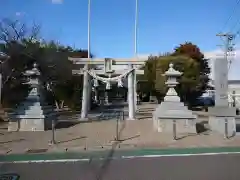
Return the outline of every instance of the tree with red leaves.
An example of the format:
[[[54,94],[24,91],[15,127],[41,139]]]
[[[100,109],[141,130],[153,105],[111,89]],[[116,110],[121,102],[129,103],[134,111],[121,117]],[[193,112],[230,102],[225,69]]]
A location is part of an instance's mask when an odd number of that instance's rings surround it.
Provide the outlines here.
[[[199,97],[204,93],[208,86],[210,69],[208,65],[208,59],[205,59],[203,54],[197,46],[189,42],[184,43],[179,46],[175,48],[173,53],[169,53],[158,56],[150,56],[147,61],[144,68],[145,73],[144,76],[146,80],[147,84],[145,88],[146,89],[157,96],[160,101],[166,92],[165,78],[161,75],[168,69],[170,63],[174,63],[174,68],[184,73],[179,80],[180,84],[178,85],[176,89],[182,100],[183,101],[189,104],[189,106],[193,105],[196,101],[198,97]]]
[[[198,63],[199,81],[199,82],[196,88],[187,92],[187,94],[186,98],[188,102],[193,103],[196,99],[198,97],[202,95],[202,94],[208,87],[209,78],[210,70],[208,62],[209,60],[205,58],[203,53],[201,52],[199,47],[198,46],[193,44],[190,42],[185,42],[184,44],[180,44],[180,46],[176,47],[173,54],[172,55],[174,56],[183,55],[193,59]]]

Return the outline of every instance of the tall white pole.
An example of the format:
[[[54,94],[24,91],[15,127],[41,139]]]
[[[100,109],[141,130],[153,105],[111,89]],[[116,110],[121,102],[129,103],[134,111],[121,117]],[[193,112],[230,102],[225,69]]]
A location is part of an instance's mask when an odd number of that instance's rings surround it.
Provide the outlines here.
[[[138,26],[138,0],[136,0],[135,5],[135,26],[134,41],[134,52],[136,58],[137,56],[137,47],[138,49],[137,44],[137,40]]]
[[[137,58],[138,48],[137,44],[138,46],[138,0],[136,0],[135,3],[135,29],[134,33],[135,31],[134,36],[134,54],[135,58]],[[134,111],[138,110],[137,109],[137,75],[138,74],[134,73]]]
[[[81,119],[83,120],[87,119],[87,116],[89,108],[90,94],[90,89],[91,91],[89,80],[89,76],[87,72],[88,71],[84,71],[83,83],[82,100],[82,104]],[[91,0],[88,0],[88,58],[90,58],[90,22],[91,6]],[[87,70],[88,68],[88,64],[85,64],[85,65],[84,69]]]
[[[89,0],[88,3],[88,58],[91,58],[91,0]],[[91,96],[92,88],[91,84],[91,80],[89,74],[88,75],[88,110],[90,110],[91,106],[91,100],[92,102]]]
[[[89,59],[91,55],[90,52],[90,27],[91,23],[90,25],[91,19],[91,0],[88,0],[88,57]]]
[[[129,109],[129,115],[128,119],[130,120],[134,120],[135,118],[136,99],[136,83],[135,85],[136,79],[135,74],[133,70],[128,76],[128,100],[129,106],[128,111]],[[137,48],[137,9],[138,1],[136,0],[135,8],[136,6],[135,13],[135,25],[134,42],[134,58],[136,58]],[[132,69],[133,67],[133,65],[130,61],[129,65],[129,69]]]

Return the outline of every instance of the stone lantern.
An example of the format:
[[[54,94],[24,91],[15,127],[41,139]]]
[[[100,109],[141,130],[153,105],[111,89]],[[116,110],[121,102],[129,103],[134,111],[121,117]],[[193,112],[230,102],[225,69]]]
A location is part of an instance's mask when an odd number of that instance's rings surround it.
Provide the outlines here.
[[[8,130],[11,131],[17,131],[15,130],[24,131],[43,131],[49,129],[51,126],[52,121],[54,117],[49,115],[53,115],[53,107],[48,106],[44,101],[44,98],[42,92],[42,85],[39,79],[40,73],[38,69],[37,64],[34,64],[33,68],[31,70],[27,70],[24,74],[27,79],[27,81],[28,82],[24,83],[29,85],[31,89],[27,97],[15,110],[10,119]]]
[[[167,85],[168,89],[168,90],[165,97],[164,96],[164,101],[180,102],[180,99],[175,90],[176,85],[180,83],[177,82],[177,78],[181,76],[182,74],[183,73],[176,70],[173,68],[173,64],[171,62],[169,65],[169,69],[162,75],[165,76],[166,76],[166,80],[165,84]]]
[[[167,85],[168,89],[168,90],[165,97],[164,96],[164,101],[160,104],[158,106],[153,113],[154,128],[156,128],[158,132],[172,132],[173,134],[174,139],[176,139],[176,128],[178,125],[178,131],[181,132],[185,133],[190,131],[191,132],[196,132],[195,124],[193,122],[190,126],[188,123],[188,120],[193,120],[197,117],[191,113],[193,112],[189,110],[188,109],[180,100],[180,98],[175,90],[176,85],[178,84],[177,79],[179,77],[182,75],[182,72],[175,70],[172,63],[169,64],[169,69],[162,76],[166,76],[166,80],[165,84]]]

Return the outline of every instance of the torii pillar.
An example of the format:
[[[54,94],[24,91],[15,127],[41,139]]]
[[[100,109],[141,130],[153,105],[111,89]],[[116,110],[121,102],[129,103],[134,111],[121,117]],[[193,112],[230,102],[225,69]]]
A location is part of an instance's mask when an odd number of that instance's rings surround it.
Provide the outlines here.
[[[144,74],[143,70],[134,69],[134,70],[129,73],[128,76],[128,108],[128,120],[134,120],[135,118],[135,89],[135,85],[136,81],[134,76],[138,74]],[[83,86],[82,99],[82,106],[81,119],[87,119],[88,111],[88,107],[90,102],[91,101],[87,98],[90,97],[89,90],[91,88],[90,81],[90,76],[87,71],[77,70],[73,70],[73,74],[77,74],[79,75],[83,74],[84,78]],[[73,58],[69,57],[68,59],[74,63],[72,64],[79,65],[84,65],[85,70],[89,69],[89,64],[99,65],[103,65],[106,66],[107,59],[103,59],[81,58]],[[115,59],[111,60],[112,65],[128,65],[129,69],[133,69],[133,65],[141,65],[145,64],[145,57],[144,59],[138,58],[137,60],[135,59]],[[106,73],[102,70],[94,70],[96,74],[101,75],[105,74]],[[118,71],[113,71],[113,74],[117,75],[121,75],[125,71],[122,70]]]
[[[85,70],[88,70],[88,66],[89,66],[87,62],[84,66],[83,78],[83,82],[82,99],[82,105],[81,109],[82,107],[81,114],[81,120],[87,120],[87,111],[88,113],[90,106],[90,102],[88,101],[92,100],[90,98],[91,85],[90,87],[90,77],[87,71]]]

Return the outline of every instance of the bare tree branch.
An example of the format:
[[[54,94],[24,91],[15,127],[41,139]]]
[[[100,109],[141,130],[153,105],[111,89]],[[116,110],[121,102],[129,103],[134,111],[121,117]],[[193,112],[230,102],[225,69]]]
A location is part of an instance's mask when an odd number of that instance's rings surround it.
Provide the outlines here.
[[[8,43],[12,41],[23,41],[24,39],[28,39],[32,41],[32,40],[37,39],[38,36],[40,32],[40,26],[35,23],[33,25],[29,31],[26,25],[27,24],[22,23],[18,20],[11,20],[7,18],[5,18],[0,21],[0,40],[1,40],[6,43]]]
[[[31,32],[29,39],[34,40],[32,39],[37,39],[38,36],[40,32],[41,27],[39,26],[41,25],[37,25],[35,22],[32,27]]]

